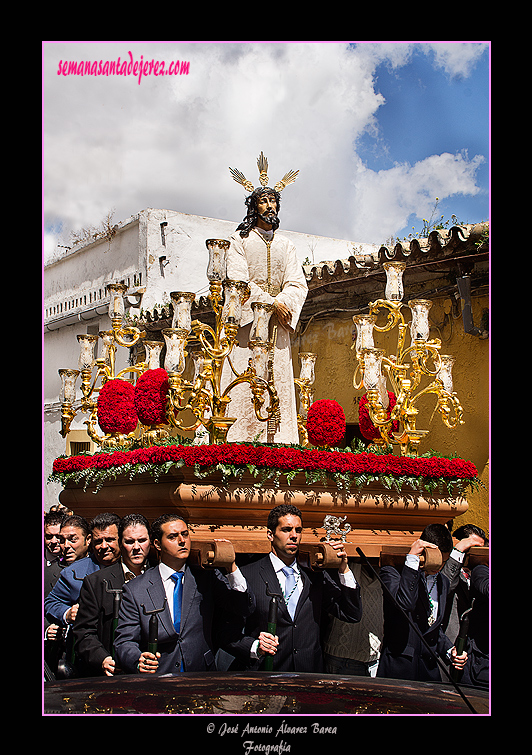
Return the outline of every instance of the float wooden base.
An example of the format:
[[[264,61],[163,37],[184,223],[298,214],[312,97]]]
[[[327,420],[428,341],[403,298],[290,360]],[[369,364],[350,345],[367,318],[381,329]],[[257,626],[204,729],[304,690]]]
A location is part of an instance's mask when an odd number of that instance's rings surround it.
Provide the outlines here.
[[[103,511],[112,511],[122,516],[128,513],[143,513],[151,522],[163,513],[177,511],[184,515],[196,539],[228,538],[232,543],[236,553],[263,553],[271,550],[266,535],[267,512],[281,503],[292,503],[302,511],[305,531],[303,542],[320,542],[325,540],[324,519],[327,515],[346,518],[341,527],[348,523],[351,528],[346,539],[348,555],[355,557],[357,545],[369,557],[378,557],[383,545],[410,546],[427,524],[434,522],[446,523],[465,512],[469,506],[465,498],[404,491],[400,493],[371,484],[355,492],[338,491],[334,486],[314,485],[308,486],[303,475],[296,476],[291,485],[281,484],[275,488],[254,488],[255,480],[250,474],[235,482],[222,483],[221,476],[214,474],[207,478],[197,479],[191,468],[181,468],[162,475],[156,483],[148,473],[129,480],[125,475],[105,483],[99,490],[89,487],[84,491],[83,485],[68,483],[60,495],[60,502],[88,519]]]

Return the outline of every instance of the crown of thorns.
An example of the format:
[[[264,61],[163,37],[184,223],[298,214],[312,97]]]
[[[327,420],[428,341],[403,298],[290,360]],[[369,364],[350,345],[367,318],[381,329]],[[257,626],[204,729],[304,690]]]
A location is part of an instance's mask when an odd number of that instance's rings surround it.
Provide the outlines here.
[[[260,155],[257,159],[257,164],[259,171],[259,180],[262,187],[268,187],[268,162],[262,151]],[[229,168],[231,174],[234,180],[245,188],[249,192],[256,190],[251,181],[247,180],[242,172],[237,169]],[[298,176],[299,170],[295,171],[291,170],[284,175],[282,179],[275,184],[274,190],[280,192],[288,185],[294,182]]]

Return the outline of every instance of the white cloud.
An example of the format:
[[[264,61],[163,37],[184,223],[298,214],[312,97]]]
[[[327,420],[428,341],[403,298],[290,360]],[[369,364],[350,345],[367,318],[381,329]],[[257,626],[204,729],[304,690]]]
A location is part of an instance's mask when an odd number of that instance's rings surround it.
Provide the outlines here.
[[[453,42],[445,43],[441,42],[436,44],[427,45],[427,52],[433,52],[435,64],[443,69],[450,77],[468,77],[480,58],[484,53],[488,45],[484,43],[477,42],[473,43],[459,43]]]
[[[392,67],[406,64],[415,50],[412,44],[363,44],[354,49],[339,43],[115,43],[45,44],[43,52],[43,186],[46,241],[44,252],[47,259],[54,241],[67,244],[69,231],[100,224],[112,207],[118,222],[147,207],[167,208],[187,213],[240,221],[243,216],[245,191],[230,178],[229,166],[239,168],[257,186],[256,159],[261,150],[268,156],[271,182],[279,179],[289,169],[300,169],[298,180],[284,191],[281,213],[282,228],[359,241],[381,241],[385,226],[392,234],[410,212],[419,212],[428,195],[446,196],[458,191],[475,192],[474,170],[477,163],[462,156],[433,156],[413,166],[397,166],[388,171],[373,173],[364,167],[353,148],[359,135],[376,128],[379,107],[385,102],[374,86],[375,66],[384,61]],[[190,61],[189,75],[170,78],[146,77],[140,84],[132,77],[65,77],[57,75],[59,60],[95,60],[128,59],[129,49],[136,60],[154,58],[168,63],[176,59]],[[466,70],[465,57],[457,51],[432,45],[438,62],[453,71]],[[475,50],[465,50],[470,59]]]
[[[368,170],[359,164],[354,182],[355,188],[355,197],[353,203],[353,215],[356,228],[356,238],[362,241],[371,240],[375,243],[382,243],[389,237],[397,233],[398,229],[404,228],[412,214],[419,218],[428,217],[434,206],[436,198],[443,199],[458,194],[476,195],[479,191],[476,181],[476,172],[484,160],[482,156],[476,156],[470,161],[466,154],[454,155],[445,153],[440,155],[432,155],[412,166],[406,163],[397,165],[390,169],[376,172]]]

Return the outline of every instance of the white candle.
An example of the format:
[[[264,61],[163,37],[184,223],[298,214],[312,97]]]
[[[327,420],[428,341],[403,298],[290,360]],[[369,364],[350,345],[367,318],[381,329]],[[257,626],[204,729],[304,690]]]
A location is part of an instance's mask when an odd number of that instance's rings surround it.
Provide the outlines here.
[[[431,300],[417,299],[407,302],[412,314],[411,331],[411,336],[412,340],[428,341],[430,329],[428,316],[430,307],[433,306]]]
[[[401,301],[403,297],[404,293],[402,277],[407,263],[399,262],[388,262],[383,264],[387,277],[387,282],[385,290],[385,298],[389,301]]]

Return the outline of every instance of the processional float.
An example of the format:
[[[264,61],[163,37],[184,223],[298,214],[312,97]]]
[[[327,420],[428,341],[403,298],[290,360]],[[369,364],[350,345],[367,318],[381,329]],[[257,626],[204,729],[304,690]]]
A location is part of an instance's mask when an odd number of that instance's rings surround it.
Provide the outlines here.
[[[237,373],[232,360],[244,304],[250,296],[249,282],[224,278],[224,257],[230,243],[227,239],[207,239],[209,302],[215,317],[213,326],[191,318],[195,297],[192,292],[171,292],[172,326],[161,331],[165,342],[146,339],[146,332],[126,320],[124,306],[125,284],[108,284],[110,329],[97,335],[79,335],[80,352],[78,369],[61,369],[61,435],[66,438],[76,414],[85,413],[87,433],[100,450],[93,466],[90,461],[76,459],[57,459],[52,477],[65,483],[59,499],[78,513],[92,515],[112,505],[126,513],[142,510],[151,520],[166,510],[180,509],[191,523],[197,541],[210,541],[213,555],[213,532],[231,540],[237,552],[258,553],[270,548],[264,532],[267,513],[276,504],[289,501],[302,509],[306,531],[302,549],[306,559],[320,569],[328,565],[330,535],[343,538],[348,554],[356,558],[356,546],[362,544],[367,555],[378,556],[384,546],[403,547],[430,521],[445,523],[468,510],[464,492],[477,473],[462,474],[460,488],[401,487],[393,470],[386,476],[369,467],[354,488],[345,482],[353,465],[375,464],[375,455],[334,448],[317,455],[309,442],[307,419],[313,404],[317,354],[303,351],[299,354],[300,372],[294,381],[298,399],[299,448],[283,448],[284,458],[298,457],[293,469],[257,482],[257,463],[241,461],[238,473],[230,477],[235,468],[214,454],[221,445],[230,457],[235,444],[227,443],[227,433],[237,418],[231,415],[231,391],[246,382],[255,415],[268,429],[268,444],[238,443],[239,454],[265,452],[278,446],[271,442],[281,419],[274,374],[274,355],[276,334],[271,305],[254,302],[247,369]],[[450,429],[463,422],[463,411],[452,381],[453,356],[441,354],[441,340],[429,338],[430,299],[413,299],[404,304],[402,276],[406,263],[388,262],[383,265],[387,278],[384,298],[369,302],[368,313],[352,317],[357,330],[353,387],[365,390],[365,405],[373,432],[371,449],[396,470],[401,459],[420,464],[419,443],[429,432],[418,427],[421,396],[435,395],[435,410]],[[165,378],[158,384],[160,411],[145,417],[135,400],[141,382],[158,371]],[[202,468],[183,437],[203,429],[217,462]],[[116,385],[124,407],[119,428],[101,421]],[[144,359],[117,372],[116,349],[129,349],[143,344]],[[376,335],[398,330],[394,355],[374,343]],[[108,469],[115,451],[121,452],[123,475],[119,464],[96,485],[98,467]],[[239,171],[231,170],[234,179],[251,191],[254,187]],[[267,162],[261,153],[258,163],[263,186],[267,178]],[[277,185],[281,189],[296,178],[298,172],[290,171]],[[344,475],[331,472],[332,459],[347,470]],[[140,465],[138,448],[145,451]],[[80,376],[80,398],[75,384]],[[203,562],[213,565],[213,557]]]

